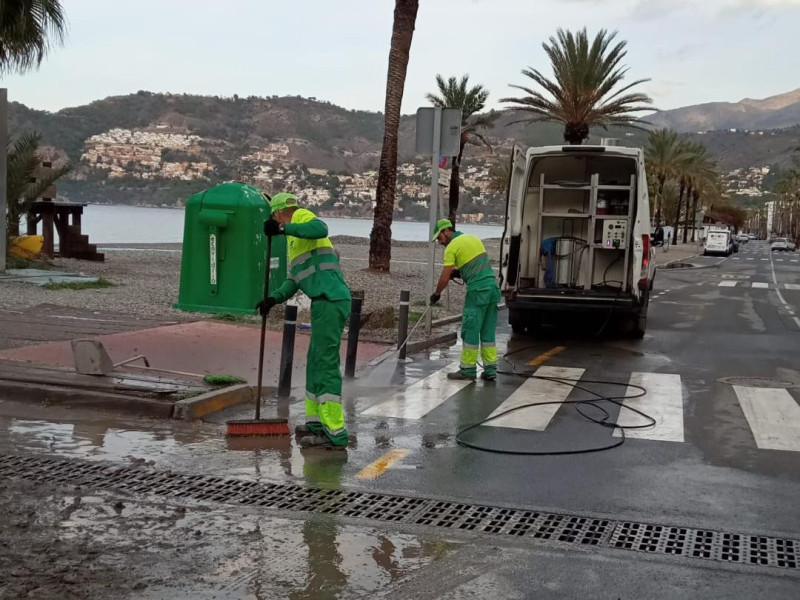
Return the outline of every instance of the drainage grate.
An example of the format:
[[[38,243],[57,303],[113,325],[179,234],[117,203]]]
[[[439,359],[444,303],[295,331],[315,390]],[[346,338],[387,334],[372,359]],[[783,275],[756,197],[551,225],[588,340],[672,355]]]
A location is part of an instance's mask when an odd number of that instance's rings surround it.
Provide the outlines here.
[[[210,476],[187,475],[59,459],[0,454],[0,476],[28,479],[35,481],[163,496],[167,497],[311,512],[517,537],[525,537],[568,544],[587,545],[734,563],[790,569],[800,569],[800,541],[796,540],[626,521],[618,521],[542,512],[345,490],[317,489],[294,485],[265,484]]]

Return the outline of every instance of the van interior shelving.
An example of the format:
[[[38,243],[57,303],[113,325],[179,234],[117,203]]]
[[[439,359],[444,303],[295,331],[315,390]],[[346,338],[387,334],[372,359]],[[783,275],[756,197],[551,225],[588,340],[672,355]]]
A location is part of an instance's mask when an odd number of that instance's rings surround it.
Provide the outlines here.
[[[567,157],[560,169],[554,167],[552,160],[546,160],[547,172],[532,169],[522,215],[524,234],[521,241],[518,280],[520,292],[552,290],[565,293],[591,290],[595,293],[614,295],[629,288],[628,272],[632,257],[631,235],[636,186],[632,160],[629,173],[611,172],[606,168],[591,172],[592,160],[575,161],[576,157]]]

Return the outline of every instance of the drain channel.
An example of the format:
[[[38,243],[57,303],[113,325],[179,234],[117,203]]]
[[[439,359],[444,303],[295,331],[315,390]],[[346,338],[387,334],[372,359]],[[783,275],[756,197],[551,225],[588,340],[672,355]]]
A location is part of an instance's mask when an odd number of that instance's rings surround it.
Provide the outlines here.
[[[342,490],[325,490],[293,485],[266,484],[211,476],[188,475],[60,459],[0,454],[0,476],[43,482],[155,495],[176,498],[320,513],[442,528],[553,541],[567,544],[588,545],[733,563],[798,570],[800,563],[800,541],[773,537],[576,516],[391,495]]]

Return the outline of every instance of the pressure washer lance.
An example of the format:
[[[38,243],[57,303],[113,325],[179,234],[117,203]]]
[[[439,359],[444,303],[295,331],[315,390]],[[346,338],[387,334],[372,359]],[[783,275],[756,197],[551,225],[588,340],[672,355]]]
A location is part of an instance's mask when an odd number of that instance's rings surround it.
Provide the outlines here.
[[[266,311],[262,316],[256,397],[255,416],[254,420],[235,420],[227,422],[227,436],[257,436],[290,435],[287,419],[261,419],[260,416],[264,353],[267,315]],[[269,284],[271,265],[271,247],[272,237],[267,235],[267,247],[265,271],[265,280],[263,297],[265,302],[269,294]]]
[[[423,322],[425,317],[432,307],[432,305],[428,304],[412,329],[405,339],[398,347],[398,348],[385,354],[383,357],[376,361],[371,363],[372,368],[385,362],[390,357],[401,352],[413,335],[418,326]]]

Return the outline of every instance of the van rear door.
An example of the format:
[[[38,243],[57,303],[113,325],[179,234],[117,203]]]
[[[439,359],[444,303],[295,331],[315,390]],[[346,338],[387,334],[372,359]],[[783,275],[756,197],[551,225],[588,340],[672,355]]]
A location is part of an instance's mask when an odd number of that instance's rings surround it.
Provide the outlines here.
[[[515,287],[518,269],[522,224],[522,207],[525,195],[526,181],[526,155],[519,147],[515,146],[512,150],[510,174],[506,202],[506,211],[505,228],[501,245],[500,270],[500,285],[502,291]]]

